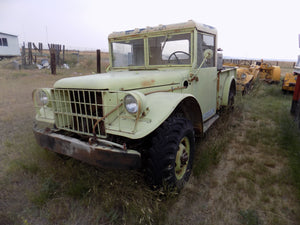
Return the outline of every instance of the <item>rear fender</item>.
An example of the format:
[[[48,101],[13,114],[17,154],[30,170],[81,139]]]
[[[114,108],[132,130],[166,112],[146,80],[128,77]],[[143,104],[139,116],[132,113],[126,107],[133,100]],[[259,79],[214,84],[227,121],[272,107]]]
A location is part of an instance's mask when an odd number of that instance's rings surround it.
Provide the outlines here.
[[[228,104],[229,95],[231,88],[234,92],[234,95],[236,95],[236,83],[234,77],[229,77],[226,81],[224,85],[223,93],[222,96],[222,100],[221,105],[223,106],[227,106]]]

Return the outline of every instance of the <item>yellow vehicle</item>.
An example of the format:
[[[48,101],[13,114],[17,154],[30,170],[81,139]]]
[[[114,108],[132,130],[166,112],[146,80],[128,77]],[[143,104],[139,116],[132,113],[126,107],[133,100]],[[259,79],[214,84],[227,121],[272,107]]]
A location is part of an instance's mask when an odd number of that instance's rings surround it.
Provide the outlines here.
[[[237,82],[236,87],[238,91],[241,91],[243,95],[247,93],[252,87],[253,85],[254,75],[252,75],[249,69],[250,68],[241,67],[237,69],[237,78],[236,76]]]
[[[260,67],[258,66],[251,66],[250,65],[249,70],[251,74],[252,76],[253,74],[253,80],[256,80],[258,76]]]
[[[258,74],[260,79],[265,81],[269,83],[279,83],[280,81],[281,74],[281,70],[279,66],[274,66],[269,63],[266,63],[262,61],[257,64],[261,67],[259,67],[259,72]]]
[[[249,61],[245,60],[244,60],[239,63],[240,64],[228,63],[224,63],[224,66],[235,67],[237,67],[236,83],[236,87],[238,91],[241,91],[243,95],[247,93],[252,87],[253,85],[253,81],[257,78],[258,72],[259,72],[258,67],[255,67],[251,66]]]
[[[297,76],[295,73],[286,73],[283,80],[282,87],[282,91],[285,93],[289,91],[290,92],[294,92],[296,84]]]

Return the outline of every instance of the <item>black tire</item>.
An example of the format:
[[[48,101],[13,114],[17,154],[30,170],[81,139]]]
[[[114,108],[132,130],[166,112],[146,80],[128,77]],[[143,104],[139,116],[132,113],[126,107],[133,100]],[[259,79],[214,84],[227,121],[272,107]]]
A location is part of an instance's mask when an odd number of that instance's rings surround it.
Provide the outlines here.
[[[152,140],[152,145],[149,152],[147,163],[147,178],[150,184],[154,188],[161,187],[162,185],[166,188],[177,188],[177,190],[182,189],[184,185],[188,180],[191,173],[195,149],[195,142],[193,126],[191,122],[185,118],[171,117],[162,124],[157,130]]]
[[[235,94],[233,89],[231,88],[229,93],[228,100],[227,111],[231,112],[232,111],[234,110],[234,100]]]

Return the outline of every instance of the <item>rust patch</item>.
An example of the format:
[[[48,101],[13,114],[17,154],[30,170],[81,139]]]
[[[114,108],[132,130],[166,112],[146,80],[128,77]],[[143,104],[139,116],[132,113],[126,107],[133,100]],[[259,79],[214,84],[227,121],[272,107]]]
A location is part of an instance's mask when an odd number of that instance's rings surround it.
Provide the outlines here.
[[[144,87],[148,87],[154,84],[155,82],[155,80],[151,79],[153,80],[147,80],[142,82],[141,85]]]

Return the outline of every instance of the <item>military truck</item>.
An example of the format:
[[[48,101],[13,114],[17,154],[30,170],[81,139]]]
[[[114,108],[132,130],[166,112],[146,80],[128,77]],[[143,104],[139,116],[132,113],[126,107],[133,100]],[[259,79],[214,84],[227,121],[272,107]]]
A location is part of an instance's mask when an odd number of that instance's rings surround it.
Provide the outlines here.
[[[34,130],[35,137],[39,145],[48,150],[80,160],[100,167],[109,168],[131,169],[142,168],[150,185],[154,187],[164,186],[181,189],[190,176],[195,152],[195,137],[201,137],[219,117],[218,113],[221,108],[233,106],[236,89],[235,76],[237,71],[233,68],[222,69],[222,55],[217,52],[217,30],[213,27],[191,21],[183,23],[157,26],[111,33],[108,38],[110,63],[106,73],[61,79],[56,82],[53,88],[41,88],[33,91],[33,100],[36,111]]]

